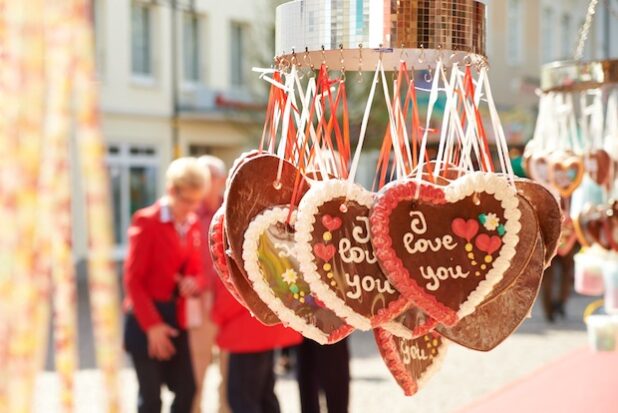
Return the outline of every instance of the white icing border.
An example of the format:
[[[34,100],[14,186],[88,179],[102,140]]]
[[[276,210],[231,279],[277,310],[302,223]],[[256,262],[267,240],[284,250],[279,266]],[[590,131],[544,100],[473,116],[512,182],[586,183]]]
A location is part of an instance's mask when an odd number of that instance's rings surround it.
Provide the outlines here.
[[[381,326],[379,326],[394,336],[402,339],[413,340],[413,331],[406,327],[400,322],[391,321]]]
[[[442,342],[442,346],[438,352],[438,355],[434,358],[434,362],[430,365],[424,373],[417,381],[417,392],[421,390],[429,380],[442,368],[447,352],[447,350],[450,344],[449,340],[442,336],[437,333],[434,333],[439,335]]]
[[[374,202],[374,195],[357,184],[351,184],[346,181],[338,180],[329,180],[314,183],[302,199],[298,208],[295,239],[297,244],[297,252],[301,270],[312,291],[329,308],[350,325],[360,330],[367,331],[372,329],[371,320],[359,314],[350,307],[333,291],[321,281],[315,261],[312,249],[312,233],[316,215],[320,206],[334,198],[344,197],[370,209]]]
[[[510,266],[510,262],[516,253],[515,249],[519,241],[518,235],[521,228],[521,213],[518,208],[519,202],[515,188],[504,178],[496,175],[482,172],[474,172],[458,179],[444,189],[446,202],[454,203],[479,192],[484,192],[494,196],[499,201],[504,210],[505,228],[506,232],[502,239],[503,244],[498,257],[494,260],[492,268],[487,274],[485,278],[460,306],[457,315],[459,320],[474,312],[475,308],[490,294],[493,289],[502,279],[504,274]]]
[[[260,268],[258,254],[258,249],[260,237],[272,224],[279,222],[286,222],[289,212],[289,207],[276,207],[271,209],[264,211],[255,217],[249,225],[244,235],[243,250],[243,255],[244,267],[248,277],[252,284],[255,291],[261,300],[277,315],[284,325],[289,326],[303,335],[321,344],[327,344],[329,335],[318,328],[309,324],[292,310],[285,306],[283,302],[275,295],[267,281],[265,280]],[[292,223],[296,217],[296,211],[292,215]],[[299,275],[302,276],[302,269]]]

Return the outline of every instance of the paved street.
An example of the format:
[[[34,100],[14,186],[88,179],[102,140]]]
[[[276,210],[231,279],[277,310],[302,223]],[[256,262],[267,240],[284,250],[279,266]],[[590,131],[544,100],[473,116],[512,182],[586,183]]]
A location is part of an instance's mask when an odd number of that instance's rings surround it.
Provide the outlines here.
[[[378,355],[371,333],[355,333],[351,338],[352,359],[352,377],[351,412],[452,412],[516,379],[524,377],[545,364],[564,356],[573,350],[586,345],[586,333],[581,317],[584,307],[592,299],[574,296],[567,307],[568,317],[552,325],[545,322],[537,305],[534,310],[532,319],[526,321],[517,333],[491,353],[478,353],[454,345],[450,346],[443,367],[417,395],[406,399]],[[91,340],[86,333],[79,350],[84,369],[79,374],[76,392],[78,413],[101,413],[100,377],[93,367]],[[37,383],[36,413],[52,413],[57,411],[57,382],[53,372],[47,371],[41,375]],[[298,391],[292,375],[280,378],[277,389],[283,412],[299,412]],[[123,373],[122,391],[124,411],[132,413],[136,395],[136,381],[132,370],[128,367]],[[205,404],[208,412],[214,411],[219,378],[217,368],[211,367],[208,372]],[[86,332],[90,326],[86,316],[80,316],[80,325]],[[79,306],[88,304],[82,299]]]

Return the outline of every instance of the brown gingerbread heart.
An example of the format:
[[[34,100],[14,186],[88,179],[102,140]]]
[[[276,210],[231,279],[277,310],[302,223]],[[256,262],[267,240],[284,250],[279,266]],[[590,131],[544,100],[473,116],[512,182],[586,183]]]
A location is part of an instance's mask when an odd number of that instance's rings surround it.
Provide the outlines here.
[[[559,191],[560,195],[565,198],[569,197],[580,185],[585,172],[584,165],[581,157],[574,155],[570,155],[560,159],[555,160],[551,165],[549,175],[550,184]]]
[[[460,178],[444,188],[411,181],[389,184],[382,192],[371,213],[372,242],[379,262],[389,279],[401,293],[431,317],[446,325],[453,325],[460,319],[469,314],[490,295],[494,287],[501,281],[515,256],[522,224],[526,225],[524,232],[535,231],[534,223],[520,223],[519,199],[514,188],[505,177],[494,174],[475,172]]]
[[[311,292],[309,286],[305,281],[296,257],[294,235],[295,213],[290,216],[288,206],[269,208],[256,216],[247,229],[243,249],[244,267],[256,293],[259,297],[278,317],[281,321],[303,335],[321,344],[332,344],[351,334],[354,329],[348,325],[331,310],[323,305]]]
[[[296,183],[298,178],[298,199],[309,189],[308,184],[293,165],[270,154],[264,154],[249,158],[244,161],[233,175],[227,192],[225,216],[225,227],[230,246],[231,254],[235,262],[240,264],[239,269],[244,273],[242,254],[245,232],[251,221],[259,214],[267,208],[278,205],[287,205],[291,203]],[[277,182],[278,171],[281,165],[281,175],[280,182]]]
[[[557,256],[564,257],[569,255],[573,249],[577,241],[577,236],[575,231],[574,226],[573,220],[569,217],[567,217],[564,222],[562,227],[562,231],[557,251]]]
[[[382,328],[374,329],[374,335],[381,355],[387,367],[404,392],[406,396],[411,396],[418,392],[425,384],[441,367],[446,351],[447,343],[438,333],[432,332],[414,339],[405,339],[397,337]]]
[[[349,324],[358,329],[365,330],[380,326],[388,329],[390,325],[396,327],[392,320],[403,312],[409,304],[389,282],[377,262],[370,239],[369,226],[369,212],[374,200],[374,195],[357,185],[340,180],[330,180],[314,183],[299,205],[296,227],[296,236],[298,257],[303,275],[318,298]]]
[[[229,270],[230,280],[233,284],[236,290],[243,300],[246,307],[259,321],[268,326],[282,323],[279,319],[258,296],[235,261],[229,254],[229,250],[226,250],[226,263]],[[224,240],[227,246],[227,239]]]
[[[550,265],[552,260],[556,253],[559,243],[563,219],[563,215],[558,198],[544,185],[527,179],[518,179],[515,183],[519,194],[524,196],[531,204],[536,212],[545,248],[545,260],[546,266]]]
[[[244,306],[247,307],[247,305],[237,290],[231,279],[230,271],[227,264],[225,249],[224,220],[224,213],[225,207],[223,206],[217,210],[212,219],[209,231],[209,249],[212,259],[214,268],[225,287],[236,300]]]
[[[593,181],[594,181],[599,185],[603,186],[607,184],[609,180],[612,166],[612,161],[608,153],[604,149],[599,149],[589,153],[584,156],[584,165],[586,171]]]
[[[470,349],[481,351],[489,351],[493,349],[509,337],[522,323],[529,314],[538,294],[542,279],[544,267],[544,246],[540,234],[536,241],[533,255],[527,266],[517,279],[514,285],[493,300],[483,304],[476,309],[474,313],[465,317],[452,327],[437,326],[436,331],[450,340]]]
[[[606,205],[588,205],[573,220],[574,229],[578,239],[582,246],[588,247],[597,244],[609,251],[612,247],[611,241],[612,237],[611,230],[607,217],[607,213],[608,209]]]

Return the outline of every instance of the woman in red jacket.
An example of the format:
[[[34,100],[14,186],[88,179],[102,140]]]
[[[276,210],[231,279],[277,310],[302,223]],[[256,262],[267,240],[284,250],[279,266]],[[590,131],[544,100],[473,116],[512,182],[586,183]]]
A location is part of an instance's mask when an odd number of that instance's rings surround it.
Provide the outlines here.
[[[161,411],[160,387],[164,384],[176,395],[172,407],[172,413],[190,413],[195,393],[195,385],[186,330],[185,298],[199,294],[207,284],[202,269],[201,246],[201,229],[194,213],[201,201],[208,184],[208,173],[192,158],[181,158],[171,163],[166,174],[167,187],[165,196],[154,204],[135,213],[129,231],[129,247],[125,263],[124,282],[126,293],[125,307],[128,313],[125,326],[124,345],[134,364],[139,385],[138,412],[152,413]]]
[[[279,404],[274,391],[275,380],[274,367],[274,349],[299,344],[302,337],[296,332],[281,325],[271,326],[265,326],[251,315],[249,311],[235,300],[227,290],[221,281],[217,278],[215,282],[214,301],[212,316],[214,321],[219,327],[216,340],[219,347],[229,353],[227,392],[228,403],[233,413],[280,413]]]

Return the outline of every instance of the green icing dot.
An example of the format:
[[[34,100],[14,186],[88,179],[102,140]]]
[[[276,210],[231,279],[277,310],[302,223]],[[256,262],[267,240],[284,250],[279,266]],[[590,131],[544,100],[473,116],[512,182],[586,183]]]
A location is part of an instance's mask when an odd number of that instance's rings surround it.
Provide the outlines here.
[[[290,287],[290,291],[294,293],[295,294],[296,294],[300,291],[299,287],[295,284],[292,284]]]
[[[506,228],[505,230],[504,224],[503,226],[502,224],[498,226],[497,231],[500,236],[503,236],[506,232]]]
[[[479,222],[484,225],[486,221],[487,217],[486,214],[480,214],[478,217]]]

